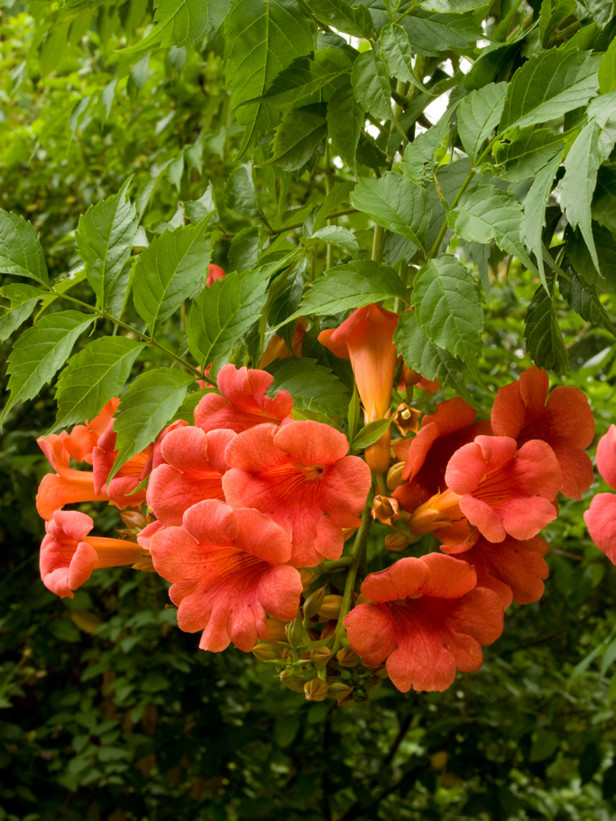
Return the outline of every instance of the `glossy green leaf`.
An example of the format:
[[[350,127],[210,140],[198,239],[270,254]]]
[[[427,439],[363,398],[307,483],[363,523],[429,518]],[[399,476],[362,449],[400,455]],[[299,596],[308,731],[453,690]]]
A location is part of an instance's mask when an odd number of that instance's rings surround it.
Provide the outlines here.
[[[288,171],[298,170],[310,160],[318,146],[322,143],[327,134],[327,126],[325,114],[321,106],[315,105],[293,110],[288,113],[277,128],[272,149],[272,157],[267,161],[266,165],[277,165]]]
[[[358,102],[367,112],[380,119],[389,120],[393,119],[393,112],[391,106],[391,91],[390,80],[385,64],[374,48],[361,54],[356,58],[352,71],[352,83],[355,96]]]
[[[472,161],[477,160],[485,142],[499,123],[507,91],[507,83],[491,83],[478,90],[472,91],[463,99],[458,108],[458,132],[463,145],[468,155]]]
[[[352,58],[346,50],[330,47],[316,50],[311,57],[300,57],[277,76],[262,99],[270,105],[282,106],[293,104],[295,108],[299,102],[313,96],[317,92],[321,92],[321,100],[329,99],[337,88],[350,76]]]
[[[445,51],[452,51],[459,54],[467,53],[475,48],[477,40],[483,36],[472,14],[442,13],[432,12],[415,7],[400,20],[406,31],[410,42],[415,51],[422,55],[431,56],[441,55]]]
[[[538,366],[559,373],[565,373],[569,366],[569,356],[558,323],[551,295],[547,293],[544,287],[540,286],[536,291],[528,308],[525,323],[525,337],[529,352],[533,360]]]
[[[337,245],[352,255],[357,255],[359,250],[358,240],[352,231],[335,225],[329,225],[321,228],[312,235],[311,239],[318,239],[324,242]]]
[[[359,38],[369,38],[373,36],[374,30],[372,18],[367,8],[362,5],[356,5],[355,7],[345,0],[310,0],[309,6],[311,14],[319,21],[338,30]]]
[[[240,341],[248,329],[257,322],[267,300],[268,273],[259,269],[242,273],[232,273],[215,282],[208,288],[203,290],[191,306],[186,325],[187,339],[190,352],[200,365],[205,365],[230,352],[236,343]]]
[[[44,254],[35,231],[31,224],[18,215],[0,209],[0,274],[11,274],[31,278],[45,285],[49,284],[49,279]]]
[[[173,416],[184,399],[189,385],[195,383],[195,377],[181,370],[169,368],[156,368],[140,374],[124,393],[114,421],[114,430],[117,434],[116,447],[118,454],[109,476],[110,481],[126,461],[146,448],[156,437]]]
[[[395,77],[403,82],[409,82],[421,91],[427,91],[418,79],[413,68],[413,53],[406,30],[400,24],[393,24],[383,28],[380,34],[381,54],[390,76]]]
[[[597,291],[594,285],[588,282],[571,269],[567,269],[567,276],[559,276],[559,288],[562,295],[572,309],[584,319],[594,326],[601,327],[616,335],[616,326],[599,299]]]
[[[271,396],[280,389],[286,390],[292,395],[294,402],[294,409],[317,411],[331,417],[341,419],[345,416],[350,397],[346,388],[337,376],[327,368],[317,364],[315,359],[302,357],[287,359],[273,364],[268,368],[274,375],[274,380],[268,392]]]
[[[554,183],[554,180],[560,164],[562,152],[562,148],[543,167],[536,171],[534,178],[523,203],[524,212],[520,226],[521,236],[526,246],[534,253],[543,285],[547,288],[544,270],[542,232],[545,225],[545,217],[546,209]]]
[[[371,422],[361,428],[350,444],[350,449],[356,451],[362,450],[377,442],[388,430],[392,422],[391,418],[387,419],[382,419]]]
[[[155,25],[151,32],[142,40],[122,50],[127,54],[138,52],[157,46],[167,47],[173,44],[178,45],[195,42],[205,36],[208,20],[208,5],[200,0],[158,0],[154,17]]]
[[[23,283],[16,283],[0,288],[0,297],[9,301],[8,307],[0,307],[0,340],[6,340],[31,316],[39,300],[43,299],[48,293],[33,286]]]
[[[158,322],[172,315],[206,278],[210,254],[210,238],[206,236],[208,217],[194,226],[181,226],[173,231],[166,231],[154,239],[140,257],[135,269],[133,284],[133,300],[137,311],[151,329]]]
[[[365,122],[364,112],[362,107],[356,102],[350,82],[336,91],[327,104],[327,121],[328,135],[331,142],[332,153],[341,157],[351,168],[355,168],[355,160],[361,132]]]
[[[91,206],[80,219],[76,234],[76,238],[80,253],[84,263],[86,276],[97,297],[97,304],[105,310],[109,309],[112,296],[130,256],[138,226],[137,210],[128,197],[128,182],[118,193]]]
[[[65,428],[96,416],[109,399],[120,394],[130,376],[132,366],[145,344],[127,337],[115,336],[95,339],[89,343],[80,351],[69,359],[57,382],[56,397],[58,408],[54,429]]]
[[[64,311],[44,316],[33,326],[25,331],[16,342],[8,360],[8,371],[10,375],[8,386],[10,396],[5,406],[0,422],[17,402],[23,402],[36,396],[43,386],[49,383],[57,371],[64,365],[77,339],[94,321],[94,315],[87,315],[74,311]]]

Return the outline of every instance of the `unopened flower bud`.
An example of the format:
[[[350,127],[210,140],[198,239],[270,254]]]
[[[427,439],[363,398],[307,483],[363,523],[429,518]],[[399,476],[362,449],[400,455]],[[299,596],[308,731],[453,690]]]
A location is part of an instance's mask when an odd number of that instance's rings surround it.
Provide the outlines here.
[[[393,422],[396,427],[403,437],[411,432],[416,433],[419,429],[419,420],[421,416],[421,412],[405,403],[401,403],[397,408],[393,415]]]
[[[325,594],[325,586],[324,586],[312,592],[306,599],[303,608],[304,615],[306,619],[309,619],[316,615],[322,605]]]
[[[323,701],[328,697],[328,683],[318,678],[314,678],[304,684],[303,690],[307,701],[312,701],[319,702]]]
[[[331,658],[332,654],[330,649],[324,646],[321,646],[314,649],[310,652],[310,658],[313,664],[317,667],[322,667],[326,665]]]
[[[354,693],[350,693],[344,697],[339,699],[337,703],[339,707],[344,707],[349,705],[355,702],[355,697]]]
[[[303,591],[310,587],[315,578],[313,573],[310,569],[302,568],[299,570]]]
[[[330,620],[337,619],[338,615],[339,615],[342,602],[342,595],[330,594],[324,597],[322,604],[318,611],[318,616],[323,620]]]
[[[353,688],[341,682],[335,682],[328,685],[328,697],[337,699],[338,700],[343,699],[351,693]]]
[[[393,491],[404,483],[404,479],[401,477],[406,463],[400,460],[392,465],[387,474],[386,481],[387,486],[390,491]]]
[[[378,495],[374,498],[371,514],[374,519],[386,525],[391,526],[396,522],[399,517],[399,503],[395,498]]]
[[[296,670],[287,668],[281,672],[279,677],[281,682],[289,689],[295,692],[304,692],[304,686],[306,683],[306,678]]]
[[[135,510],[127,510],[120,513],[121,518],[126,527],[133,530],[141,530],[148,524],[147,519],[142,514]]]
[[[359,656],[349,647],[344,647],[336,653],[336,658],[339,664],[343,667],[354,667],[358,665],[360,661]]]
[[[292,646],[297,647],[301,644],[304,637],[304,629],[302,623],[301,615],[299,613],[294,620],[286,625],[286,633],[288,641]]]
[[[279,647],[273,644],[263,643],[258,643],[252,650],[254,656],[261,661],[267,662],[281,659],[281,651]]]
[[[409,545],[410,541],[407,535],[401,532],[394,532],[392,533],[388,533],[385,538],[385,547],[389,550],[396,552],[401,552]]]

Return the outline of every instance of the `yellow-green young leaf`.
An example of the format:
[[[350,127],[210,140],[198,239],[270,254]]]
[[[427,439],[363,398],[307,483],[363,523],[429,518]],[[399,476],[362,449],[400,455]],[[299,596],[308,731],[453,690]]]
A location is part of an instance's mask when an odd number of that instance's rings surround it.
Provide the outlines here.
[[[378,178],[361,178],[351,194],[351,201],[355,208],[367,214],[378,224],[410,240],[418,248],[425,252],[423,242],[430,225],[430,211],[425,190],[408,179],[394,172],[389,172]]]
[[[136,53],[157,46],[167,47],[171,45],[181,45],[185,43],[193,43],[205,36],[208,20],[208,4],[202,0],[157,0],[154,18],[155,25],[151,32],[142,40],[124,49],[123,54]]]
[[[111,398],[120,394],[129,378],[132,367],[138,355],[145,345],[127,337],[115,336],[96,339],[89,343],[80,351],[71,357],[58,379],[56,394],[58,409],[54,430],[93,418]]]
[[[350,399],[347,389],[337,376],[327,368],[320,365],[313,359],[302,357],[288,359],[273,363],[267,369],[274,374],[274,381],[268,392],[271,396],[280,389],[286,390],[292,395],[294,402],[294,409],[316,411],[337,419],[343,419]]]
[[[33,312],[37,302],[46,296],[46,292],[27,284],[17,283],[0,288],[0,297],[9,301],[9,307],[0,307],[0,340],[4,341],[9,338],[12,334],[22,323],[28,319]]]
[[[466,361],[478,357],[484,320],[477,284],[473,276],[456,257],[445,254],[426,263],[418,272],[413,282],[413,305],[418,323],[430,339],[438,346],[447,350],[454,356]]]
[[[544,287],[540,286],[535,293],[528,309],[525,324],[525,337],[529,352],[533,360],[538,366],[559,373],[565,373],[569,366],[569,358],[556,317],[552,297],[546,291]]]
[[[130,201],[127,194],[129,182],[126,182],[117,194],[93,205],[80,218],[75,237],[84,263],[86,276],[97,297],[99,306],[106,310],[109,308],[114,291],[129,258],[138,227],[138,220],[135,206]]]
[[[133,283],[133,299],[136,310],[152,329],[157,322],[172,315],[180,306],[184,300],[191,296],[199,284],[205,282],[210,258],[210,238],[205,236],[210,217],[192,226],[181,226],[172,231],[166,231],[154,239],[140,257],[135,268]]]
[[[118,454],[109,478],[110,481],[126,461],[149,445],[172,418],[184,399],[190,384],[195,382],[195,377],[183,371],[170,368],[157,368],[143,373],[131,384],[123,396],[114,421],[114,430],[117,434],[116,447]]]
[[[569,49],[566,45],[558,49],[552,49],[531,57],[514,75],[509,85],[499,129],[504,131],[514,127],[521,128],[561,117],[567,112],[586,104],[598,90],[597,71],[601,56]]]
[[[10,376],[8,387],[11,396],[5,406],[0,422],[17,402],[23,402],[36,396],[43,386],[50,382],[57,371],[64,365],[77,339],[94,322],[94,316],[72,311],[66,311],[46,315],[33,326],[25,331],[17,341],[8,359],[8,371]]]
[[[302,300],[299,309],[290,317],[285,320],[283,324],[304,315],[333,315],[349,309],[353,309],[370,303],[382,301],[390,297],[405,297],[404,285],[394,270],[369,261],[358,261],[349,264],[334,267],[310,285]]]
[[[226,31],[225,41],[227,85],[230,91],[230,104],[236,111],[236,119],[245,129],[242,150],[251,144],[257,132],[271,127],[271,119],[266,105],[258,101],[245,105],[241,104],[262,97],[276,76],[297,58],[312,53],[314,46],[310,22],[304,15],[299,13],[296,0],[236,0],[225,20]]]
[[[269,271],[257,270],[229,274],[203,291],[191,306],[186,325],[188,347],[193,357],[202,365],[209,364],[219,357],[228,354],[241,339],[251,326],[257,322],[267,299],[267,287],[269,279]]]
[[[316,104],[290,111],[283,119],[276,130],[272,150],[272,156],[264,165],[276,165],[288,171],[293,171],[302,168],[312,157],[316,149],[323,141],[327,135],[327,126],[324,106]]]
[[[465,150],[472,161],[477,160],[485,141],[499,123],[507,91],[507,83],[503,82],[497,84],[491,83],[477,90],[471,92],[461,102],[458,109],[458,132]]]
[[[392,419],[381,419],[369,423],[362,428],[353,440],[350,445],[351,450],[363,450],[376,442],[384,435],[391,425]]]
[[[42,249],[35,231],[31,224],[18,215],[0,209],[0,274],[11,274],[31,278],[47,286],[49,282],[46,264]]]

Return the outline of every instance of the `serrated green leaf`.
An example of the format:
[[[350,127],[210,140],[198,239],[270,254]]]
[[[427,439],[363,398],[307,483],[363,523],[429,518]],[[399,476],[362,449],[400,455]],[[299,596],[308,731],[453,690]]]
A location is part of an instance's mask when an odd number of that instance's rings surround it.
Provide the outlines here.
[[[347,265],[341,265],[330,269],[322,276],[310,285],[297,312],[285,320],[283,324],[304,315],[332,315],[391,297],[404,298],[404,287],[395,271],[370,261],[358,261]]]
[[[431,380],[436,379],[451,386],[472,405],[473,401],[465,387],[463,377],[464,372],[463,365],[448,352],[433,343],[419,326],[414,312],[407,312],[401,315],[394,336],[394,341],[397,347],[398,353],[402,356],[405,363],[410,369],[415,370],[425,378]]]
[[[290,104],[296,106],[301,101],[313,96],[317,92],[321,92],[320,102],[330,98],[339,85],[350,76],[352,58],[346,50],[330,47],[325,47],[314,52],[311,57],[301,57],[296,59],[280,74],[275,79],[262,99],[270,105],[283,106]]]
[[[47,286],[49,281],[44,254],[35,231],[31,224],[18,215],[0,209],[0,273],[17,275],[31,278]]]
[[[16,329],[31,316],[38,301],[43,299],[48,293],[33,286],[20,283],[0,287],[0,297],[9,301],[9,308],[0,307],[0,340],[4,341],[9,338]]]
[[[97,303],[104,311],[109,308],[112,295],[131,253],[138,226],[137,208],[128,199],[128,181],[118,193],[90,207],[80,218],[76,234],[77,244],[84,263],[86,276],[97,297]]]
[[[204,290],[191,306],[186,326],[188,346],[192,355],[201,365],[208,364],[216,359],[229,353],[233,347],[259,318],[267,299],[267,289],[269,274],[260,269],[256,270],[229,274],[223,279],[215,281],[210,287]]]
[[[371,49],[359,55],[353,65],[351,79],[355,97],[365,111],[380,119],[393,120],[393,112],[391,106],[391,92],[390,81],[385,64],[375,50]]]
[[[561,117],[566,113],[585,104],[598,90],[597,70],[600,56],[561,47],[543,52],[530,58],[514,75],[509,85],[499,129],[504,131],[514,127],[521,128]]]
[[[560,292],[571,308],[585,320],[595,326],[601,327],[616,335],[616,327],[599,299],[599,296],[595,287],[577,274],[573,269],[569,268],[566,276],[559,277],[559,284]]]
[[[545,276],[543,257],[542,230],[545,224],[545,213],[556,174],[560,165],[563,147],[558,152],[547,164],[537,171],[523,203],[524,212],[521,223],[521,236],[526,245],[534,254],[537,260],[539,272],[543,286],[547,289],[547,283]]]
[[[302,357],[283,360],[268,368],[274,374],[274,380],[268,392],[271,396],[280,389],[286,390],[293,396],[294,408],[321,412],[328,416],[340,419],[344,417],[350,398],[347,390],[339,378],[327,368],[317,364],[315,359]]]
[[[58,380],[56,394],[58,409],[54,430],[67,427],[83,420],[94,418],[109,399],[120,394],[130,375],[133,364],[145,344],[126,337],[115,336],[98,338],[89,343],[80,351],[69,359]]]
[[[440,56],[445,51],[452,51],[458,54],[464,54],[475,48],[477,40],[482,37],[482,33],[472,14],[443,13],[431,12],[418,8],[414,8],[400,20],[406,31],[410,42],[416,52],[426,56]]]
[[[528,309],[525,324],[525,337],[528,349],[534,363],[541,367],[560,373],[566,372],[569,366],[569,358],[556,317],[552,298],[546,291],[544,287],[540,286],[535,293]]]
[[[338,210],[339,206],[346,201],[353,187],[353,182],[336,182],[331,189],[319,207],[314,218],[313,231],[317,231],[321,228],[332,213]]]
[[[484,321],[477,285],[473,277],[457,258],[446,254],[429,261],[421,268],[414,279],[412,303],[419,326],[436,345],[448,351],[454,356],[465,361],[478,356]]]
[[[264,165],[277,165],[288,171],[293,171],[302,168],[312,157],[316,149],[323,141],[327,134],[327,127],[325,113],[323,107],[319,105],[312,105],[290,111],[283,119],[276,130],[272,149],[273,155]]]
[[[311,239],[318,239],[324,242],[334,244],[342,248],[351,255],[358,255],[359,247],[358,241],[354,233],[348,229],[334,225],[329,226],[325,226],[317,231],[312,235]]]
[[[616,293],[616,247],[612,233],[604,228],[596,226],[593,232],[600,265],[599,272],[595,267],[585,243],[578,232],[570,233],[567,240],[567,257],[576,272],[582,275],[585,280],[592,284],[602,293],[605,289],[611,293]]]
[[[470,159],[474,162],[479,158],[483,145],[499,122],[504,105],[507,89],[507,83],[490,83],[480,89],[470,92],[468,96],[462,100],[458,108],[458,132],[463,145]]]
[[[516,134],[510,141],[498,143],[494,146],[494,153],[497,163],[496,172],[505,179],[514,182],[520,182],[535,176],[557,153],[561,156],[565,146],[565,141],[562,134],[554,132],[548,129],[529,127]]]
[[[596,268],[600,268],[592,230],[591,204],[599,166],[608,157],[614,142],[606,132],[602,132],[597,122],[589,122],[582,129],[572,146],[564,162],[565,174],[560,185],[560,196],[561,206],[572,228],[579,227]]]
[[[479,185],[469,190],[461,198],[456,208],[449,211],[448,220],[451,227],[463,239],[484,243],[494,240],[507,253],[514,255],[530,270],[538,274],[538,270],[526,252],[520,236],[522,213],[521,206],[511,195],[492,186]]]
[[[489,0],[424,0],[421,5],[423,9],[444,13],[461,13],[478,9],[482,9],[490,5]]]
[[[114,430],[117,434],[116,447],[118,454],[109,476],[110,481],[126,461],[152,443],[156,437],[173,416],[184,399],[189,385],[195,381],[194,376],[183,371],[170,368],[158,368],[144,372],[138,376],[122,397],[114,422]]]
[[[602,95],[616,90],[616,39],[613,37],[607,50],[601,60],[598,71],[599,88]]]
[[[432,126],[425,132],[418,134],[410,144],[406,146],[400,168],[407,177],[415,182],[420,182],[429,177],[442,157],[436,154],[449,135],[449,122],[451,114],[450,109]]]
[[[200,0],[158,0],[154,18],[155,25],[151,32],[140,41],[122,50],[124,54],[136,53],[159,45],[163,47],[195,42],[205,36],[208,20],[208,4]]]
[[[351,200],[355,208],[367,214],[378,224],[412,241],[416,247],[425,252],[423,241],[430,224],[430,211],[425,190],[406,178],[394,172],[389,172],[378,178],[361,178],[351,194]]]
[[[606,228],[614,234],[616,234],[616,164],[610,164],[601,166],[598,172],[597,181],[592,203],[592,218],[600,225]]]
[[[156,323],[172,315],[180,306],[184,300],[191,296],[198,284],[205,281],[210,257],[210,238],[205,236],[209,220],[206,218],[194,226],[181,226],[172,231],[167,231],[155,238],[140,257],[135,268],[133,284],[133,299],[135,307],[140,316],[153,329]]]
[[[242,104],[263,96],[275,78],[297,58],[309,54],[313,49],[313,38],[309,20],[298,12],[297,4],[291,0],[236,0],[225,20],[226,30],[225,44],[227,85],[230,90],[230,104],[236,111],[236,120],[245,127],[242,151],[253,142],[256,132],[271,127],[271,119],[266,106],[261,102],[254,102],[247,105]]]
[[[252,173],[252,164],[246,164],[235,169],[228,177],[225,186],[225,199],[227,207],[241,216],[252,217],[250,218],[262,217],[262,213],[257,201],[257,196]]]
[[[355,168],[356,158],[356,153],[361,133],[365,120],[363,108],[356,102],[350,82],[336,91],[327,104],[327,125],[333,156],[339,155],[353,170]]]
[[[347,34],[361,38],[371,38],[374,33],[374,27],[371,15],[366,7],[362,5],[354,7],[345,0],[310,0],[309,5],[310,11],[316,19],[323,23]]]
[[[33,326],[25,331],[17,341],[8,359],[8,371],[10,375],[8,386],[10,396],[0,419],[0,424],[15,404],[33,398],[53,377],[66,361],[77,339],[94,322],[94,316],[90,316],[74,311],[66,311],[46,315]]]
[[[614,0],[581,0],[581,2],[597,25],[602,28],[606,26],[612,19],[616,13],[616,9],[614,5]]]
[[[383,28],[380,32],[381,54],[390,75],[404,82],[408,82],[424,93],[428,91],[415,75],[412,62],[413,54],[406,30],[398,24],[392,24]]]
[[[350,449],[355,451],[364,449],[377,442],[387,431],[392,423],[392,418],[376,420],[369,423],[362,428],[350,444]]]

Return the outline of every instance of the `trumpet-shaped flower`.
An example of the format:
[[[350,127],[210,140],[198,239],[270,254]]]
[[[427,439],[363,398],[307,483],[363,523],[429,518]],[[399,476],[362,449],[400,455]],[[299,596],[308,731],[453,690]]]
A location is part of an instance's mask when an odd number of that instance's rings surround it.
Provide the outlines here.
[[[540,535],[528,540],[516,540],[508,535],[501,543],[492,543],[481,537],[469,550],[468,545],[442,545],[441,549],[446,553],[467,562],[474,567],[477,573],[477,586],[492,589],[501,597],[506,609],[514,601],[518,604],[526,604],[538,601],[544,593],[544,580],[549,576],[549,569],[543,557],[548,551],[548,544]]]
[[[460,508],[471,524],[475,525],[483,536],[491,542],[501,542],[509,535],[522,540],[531,538],[556,517],[556,509],[552,503],[561,485],[560,467],[550,446],[539,440],[530,440],[518,450],[516,441],[509,437],[477,436],[473,442],[463,446],[449,460],[445,476],[446,484],[460,496]]]
[[[478,534],[475,528],[471,526],[461,510],[459,505],[460,497],[451,490],[447,490],[436,494],[414,510],[407,524],[410,531],[417,537],[431,532],[440,542],[459,546],[467,549],[477,540]]]
[[[318,338],[320,342],[337,356],[350,359],[358,392],[364,408],[365,422],[369,423],[387,416],[390,408],[392,388],[397,359],[396,347],[393,341],[393,335],[398,323],[399,315],[386,310],[374,303],[355,310],[338,328],[321,332]],[[366,449],[366,459],[374,471],[381,473],[389,467],[389,447],[390,435],[388,431],[377,443]]]
[[[584,513],[584,519],[592,539],[600,550],[609,558],[612,563],[616,565],[616,495],[611,493],[599,493],[594,496],[589,509]],[[597,448],[596,461],[599,472],[603,478],[612,488],[616,489],[616,426],[611,425],[607,432],[599,441]]]
[[[167,527],[152,536],[150,543],[154,567],[159,574],[172,583],[169,593],[171,599],[178,607],[178,623],[181,629],[188,632],[203,631],[199,647],[215,652],[224,650],[231,641],[241,650],[250,652],[258,639],[268,639],[270,635],[266,621],[266,614],[285,622],[293,619],[299,607],[302,584],[298,570],[286,564],[291,554],[291,545],[287,534],[276,524],[256,510],[242,508],[234,510],[219,500],[205,500],[190,507],[184,514],[181,527]]]
[[[207,393],[200,401],[194,411],[195,424],[206,432],[217,429],[230,429],[238,433],[261,423],[272,423],[279,424],[284,420],[289,419],[293,404],[293,399],[287,391],[281,390],[272,398],[266,396],[266,392],[273,381],[273,376],[265,371],[243,367],[238,369],[231,363],[222,367],[218,373],[217,384],[221,395],[214,393]]]
[[[467,672],[479,669],[483,660],[481,647],[490,644],[501,635],[503,627],[503,602],[494,591],[476,587],[476,573],[469,564],[443,554],[430,554],[421,558],[402,558],[385,570],[367,575],[360,592],[370,602],[357,605],[344,619],[350,646],[369,665],[378,666],[384,662],[391,681],[402,693],[410,690],[443,691],[453,683],[457,670]]]
[[[347,456],[349,442],[343,434],[326,424],[304,420],[290,422],[282,426],[267,424],[256,426],[240,434],[228,444],[225,456],[230,469],[224,474],[222,482],[227,502],[234,507],[253,507],[270,517],[292,536],[293,552],[290,562],[297,567],[313,567],[325,558],[338,559],[342,552],[344,539],[343,529],[359,527],[359,515],[364,507],[371,482],[369,468],[363,460],[354,456]]]
[[[59,596],[73,598],[73,592],[86,581],[97,568],[131,565],[137,569],[152,569],[149,553],[136,544],[115,538],[88,536],[94,524],[92,518],[78,511],[56,511],[51,521],[46,522],[46,535],[42,541],[40,553],[40,569],[42,581],[49,590]]]
[[[577,499],[589,488],[593,480],[592,462],[584,451],[592,442],[594,435],[594,420],[587,398],[579,388],[560,386],[554,388],[548,396],[549,382],[547,372],[533,366],[520,375],[518,380],[503,387],[497,392],[491,414],[492,429],[495,435],[514,437],[520,446],[531,440],[542,440],[548,443],[554,452],[561,468],[562,476],[561,492],[567,497]]]
[[[178,428],[168,433],[161,444],[161,455],[164,462],[152,470],[147,491],[147,502],[157,519],[165,525],[180,525],[185,511],[192,505],[206,499],[224,500],[221,477],[228,467],[224,455],[226,446],[237,435],[227,428],[206,433],[200,428],[192,426]]]

